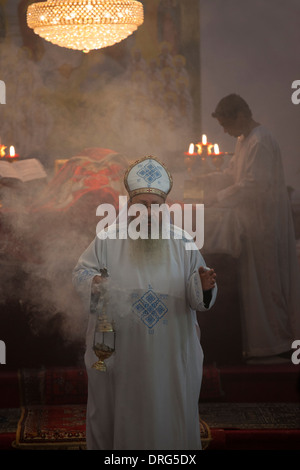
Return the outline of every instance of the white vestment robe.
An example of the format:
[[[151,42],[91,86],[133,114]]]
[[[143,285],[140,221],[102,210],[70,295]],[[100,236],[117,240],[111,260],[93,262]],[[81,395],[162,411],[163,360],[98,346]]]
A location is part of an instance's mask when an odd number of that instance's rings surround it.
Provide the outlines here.
[[[247,137],[238,137],[235,152],[228,169],[221,172],[208,175],[206,179],[211,191],[216,191],[219,206],[235,210],[241,225],[242,237],[242,251],[239,261],[239,272],[241,299],[241,315],[244,355],[248,357],[254,357],[275,355],[290,350],[293,340],[300,338],[300,281],[296,250],[295,236],[289,198],[285,184],[280,148],[268,130],[259,124]]]
[[[98,360],[93,350],[93,345],[96,316],[90,313],[87,331],[85,360],[88,376],[87,432],[87,449],[124,450],[170,450],[201,449],[198,403],[202,377],[203,356],[196,314],[196,310],[207,310],[215,302],[217,287],[213,288],[209,305],[204,305],[202,288],[198,268],[206,264],[195,244],[193,250],[186,250],[186,238],[165,240],[166,244],[161,260],[155,257],[138,255],[134,249],[132,240],[107,238],[101,241],[97,236],[80,258],[73,272],[73,282],[83,299],[85,306],[89,312],[92,279],[105,266],[110,276],[106,282],[108,297],[108,314],[115,324],[116,335],[115,352],[106,362],[107,372],[101,372],[91,367]]]

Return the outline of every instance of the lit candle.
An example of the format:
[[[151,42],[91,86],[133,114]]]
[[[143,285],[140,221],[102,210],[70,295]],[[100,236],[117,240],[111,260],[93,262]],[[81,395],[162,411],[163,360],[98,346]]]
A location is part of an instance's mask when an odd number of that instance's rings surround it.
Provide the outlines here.
[[[194,145],[192,142],[189,147],[189,151],[188,152],[189,154],[193,154],[194,152]]]
[[[200,158],[204,159],[211,151],[212,144],[207,141],[207,137],[206,134],[202,134],[202,142],[197,144],[198,152],[202,157]]]
[[[10,146],[10,157],[15,157],[15,150],[14,146]]]
[[[195,147],[193,143],[192,142],[189,146],[188,152],[184,152],[185,156],[194,156],[196,155],[195,151]]]
[[[0,145],[0,157],[5,157],[5,150],[7,147],[3,145]]]
[[[11,162],[15,161],[20,157],[18,156],[20,155],[16,154],[14,146],[10,146],[9,152],[9,156],[6,157],[7,160]]]
[[[219,146],[220,145],[216,144],[214,146],[214,154],[219,155],[220,151],[219,150]]]

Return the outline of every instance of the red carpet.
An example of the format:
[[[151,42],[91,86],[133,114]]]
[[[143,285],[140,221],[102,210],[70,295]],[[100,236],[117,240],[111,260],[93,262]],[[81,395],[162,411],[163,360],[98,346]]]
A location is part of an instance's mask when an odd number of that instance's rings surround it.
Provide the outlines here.
[[[208,450],[242,450],[257,449],[300,450],[299,395],[299,368],[288,364],[277,366],[249,366],[217,368],[213,366],[205,368],[199,406],[203,447]],[[54,449],[58,448],[77,449],[85,448],[85,408],[87,393],[87,381],[85,369],[59,368],[58,369],[22,370],[18,373],[14,372],[1,373],[0,404],[0,449]]]
[[[85,417],[86,409],[85,405],[64,405],[58,406],[53,405],[49,406],[45,406],[27,407],[22,410],[22,415],[19,422],[14,447],[22,449],[59,449],[76,450],[85,448]]]

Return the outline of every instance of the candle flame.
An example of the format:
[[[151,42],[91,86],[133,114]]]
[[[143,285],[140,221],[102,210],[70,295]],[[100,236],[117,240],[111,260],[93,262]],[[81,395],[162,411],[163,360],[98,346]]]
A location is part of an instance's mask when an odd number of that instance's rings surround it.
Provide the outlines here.
[[[207,145],[207,137],[204,133],[202,136],[202,143],[203,145]]]
[[[5,152],[6,146],[2,145],[0,147],[0,156],[3,157],[5,156]]]
[[[15,157],[15,150],[14,146],[10,146],[10,157]]]
[[[217,144],[215,144],[214,147],[214,152],[215,154],[219,154],[220,153],[219,149],[219,145]]]
[[[189,151],[188,152],[189,154],[193,154],[194,152],[194,145],[192,142],[189,146]]]

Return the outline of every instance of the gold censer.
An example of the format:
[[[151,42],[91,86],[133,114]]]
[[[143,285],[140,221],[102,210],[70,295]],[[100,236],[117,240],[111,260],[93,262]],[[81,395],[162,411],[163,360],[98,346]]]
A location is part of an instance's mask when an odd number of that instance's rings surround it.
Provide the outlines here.
[[[92,367],[100,371],[104,372],[107,370],[106,365],[104,361],[112,355],[115,350],[115,332],[113,323],[109,322],[104,313],[97,318],[97,322],[95,330],[94,339],[94,344],[93,349],[95,353],[99,360],[94,363]]]
[[[92,368],[96,369],[99,371],[105,372],[107,369],[106,365],[104,361],[110,357],[115,352],[115,330],[113,321],[109,321],[107,314],[107,286],[105,281],[101,281],[96,288],[96,292],[92,292],[93,305],[91,309],[91,313],[97,314],[96,324],[94,334],[94,339],[93,348],[94,352],[98,358],[98,361],[93,364]],[[100,270],[101,278],[106,278],[109,276],[106,268]]]

